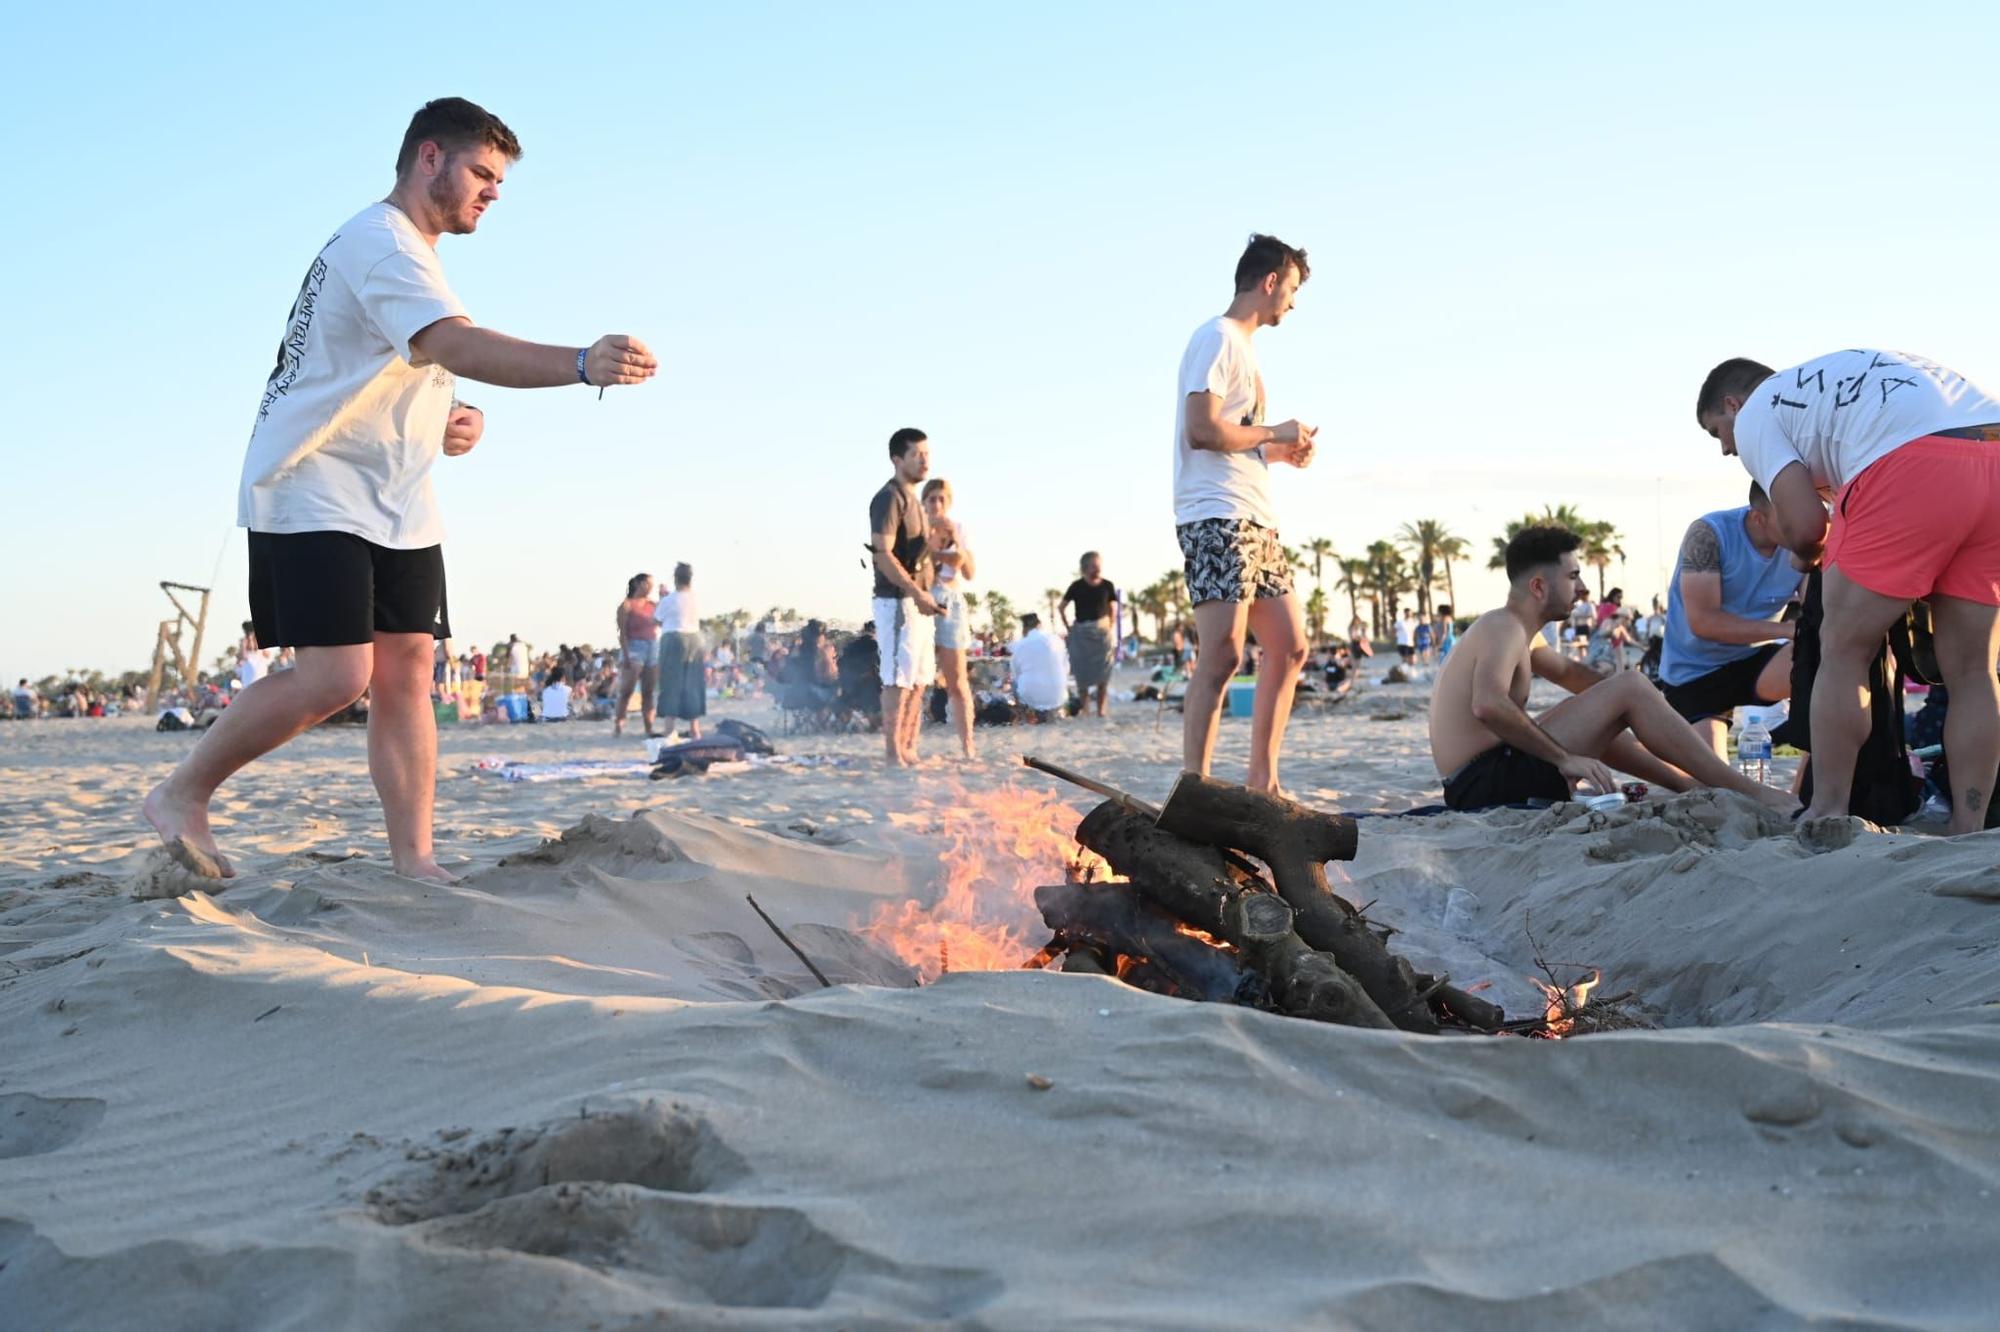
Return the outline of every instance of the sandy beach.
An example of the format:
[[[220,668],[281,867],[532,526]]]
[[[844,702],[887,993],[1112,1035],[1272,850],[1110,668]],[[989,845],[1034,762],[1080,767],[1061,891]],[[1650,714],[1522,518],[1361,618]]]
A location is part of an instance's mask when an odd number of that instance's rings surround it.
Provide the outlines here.
[[[1025,891],[1060,873],[1067,832],[1093,799],[1019,767],[1031,752],[1159,800],[1179,768],[1179,717],[1125,702],[1106,720],[980,732],[986,758],[885,774],[874,735],[777,737],[789,763],[658,782],[634,774],[511,782],[480,763],[643,759],[605,724],[446,728],[441,739],[437,848],[464,882],[444,888],[391,875],[359,729],[319,729],[252,766],[222,790],[215,824],[242,877],[213,897],[174,873],[135,818],[140,795],[193,741],[135,719],[0,727],[0,1325],[25,1328],[1070,1327],[1991,1327],[2000,1301],[2000,874],[1993,839],[1880,834],[1816,856],[1740,797],[1694,794],[1592,815],[1578,808],[1407,817],[1438,796],[1425,745],[1425,688],[1398,685],[1299,714],[1287,745],[1286,784],[1315,806],[1371,814],[1338,889],[1399,930],[1397,949],[1527,1016],[1542,1009],[1535,958],[1599,969],[1638,1027],[1556,1040],[1369,1032],[1151,995],[1109,979],[1019,970],[1037,926]],[[752,893],[836,984],[824,990],[744,902]],[[1217,773],[1241,777],[1248,722],[1224,721]],[[902,958],[874,923],[908,914]],[[969,938],[1003,941],[983,972]],[[715,707],[776,730],[768,711]]]

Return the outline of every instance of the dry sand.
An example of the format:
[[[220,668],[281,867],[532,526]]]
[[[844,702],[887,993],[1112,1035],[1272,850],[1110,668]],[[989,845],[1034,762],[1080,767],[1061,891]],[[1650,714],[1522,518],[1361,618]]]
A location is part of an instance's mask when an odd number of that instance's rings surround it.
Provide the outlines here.
[[[1399,947],[1532,1014],[1533,931],[1547,959],[1594,965],[1665,1028],[1551,1041],[1362,1032],[1152,996],[1098,977],[958,970],[931,985],[848,929],[904,899],[941,893],[940,848],[986,826],[935,804],[950,782],[979,798],[1012,783],[1080,814],[1087,802],[1015,767],[1025,749],[1159,798],[1178,767],[1176,721],[1141,703],[1100,722],[982,733],[991,761],[882,774],[872,737],[787,741],[789,752],[851,756],[851,767],[522,785],[472,771],[476,759],[630,758],[605,724],[447,730],[437,812],[441,857],[468,877],[445,889],[390,874],[358,732],[319,731],[256,766],[225,791],[217,829],[244,876],[220,896],[183,895],[135,824],[138,796],[191,741],[124,721],[0,726],[0,1326],[30,1328],[1062,1327],[1992,1327],[2000,1322],[2000,841],[1868,834],[1847,850],[1812,856],[1736,797],[1693,796],[1622,810],[1368,819],[1346,891],[1404,930]],[[1286,773],[1298,795],[1329,808],[1398,811],[1436,798],[1423,744],[1423,690],[1393,687],[1296,721]],[[751,891],[840,984],[823,992],[746,907]],[[1241,774],[1246,723],[1226,721],[1219,773]]]

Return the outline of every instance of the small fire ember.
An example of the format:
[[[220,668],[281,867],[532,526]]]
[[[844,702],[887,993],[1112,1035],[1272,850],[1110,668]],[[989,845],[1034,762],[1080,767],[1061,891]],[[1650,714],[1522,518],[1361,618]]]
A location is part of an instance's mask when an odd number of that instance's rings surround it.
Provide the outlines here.
[[[1601,983],[1601,973],[1593,968],[1587,977],[1570,986],[1562,987],[1531,977],[1534,983],[1544,994],[1547,1004],[1542,1027],[1530,1034],[1548,1039],[1562,1039],[1574,1032],[1576,1018],[1589,1002],[1590,993]]]

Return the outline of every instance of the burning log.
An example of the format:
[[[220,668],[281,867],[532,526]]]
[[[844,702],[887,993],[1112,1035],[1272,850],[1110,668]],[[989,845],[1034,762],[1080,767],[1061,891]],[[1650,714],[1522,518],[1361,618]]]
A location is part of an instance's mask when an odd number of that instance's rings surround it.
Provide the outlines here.
[[[1131,893],[1127,885],[1067,883],[1038,887],[1033,895],[1047,925],[1072,944],[1072,957],[1078,944],[1113,954],[1146,961],[1174,995],[1197,1000],[1258,1004],[1267,996],[1265,978],[1240,957],[1182,932],[1176,919]]]
[[[1150,819],[1108,801],[1091,812],[1078,828],[1077,839],[1130,879],[1129,890],[1191,926],[1233,944],[1266,980],[1278,1008],[1293,1015],[1356,1026],[1387,1028],[1394,1025],[1363,989],[1332,957],[1311,949],[1294,930],[1294,912],[1284,901],[1232,872],[1216,849],[1191,844],[1157,828]]]
[[[1426,988],[1406,962],[1392,955],[1355,908],[1332,892],[1323,867],[1327,859],[1352,859],[1357,844],[1354,820],[1314,811],[1288,800],[1184,772],[1159,817],[1159,828],[1170,835],[1210,845],[1227,844],[1249,852],[1269,865],[1279,893],[1295,912],[1294,930],[1309,947],[1331,955],[1399,1029],[1415,1031],[1437,1031]]]

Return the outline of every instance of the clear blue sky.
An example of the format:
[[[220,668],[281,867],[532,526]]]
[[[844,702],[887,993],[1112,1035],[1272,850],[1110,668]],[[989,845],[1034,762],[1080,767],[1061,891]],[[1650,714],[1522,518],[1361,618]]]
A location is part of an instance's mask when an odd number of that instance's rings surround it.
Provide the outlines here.
[[[0,676],[143,665],[164,603],[155,582],[217,580],[224,629],[247,614],[233,496],[257,393],[304,266],[338,223],[385,192],[407,117],[427,97],[463,94],[506,118],[527,150],[476,236],[443,240],[445,271],[477,320],[519,336],[577,344],[609,330],[645,336],[664,362],[655,384],[627,391],[461,389],[489,414],[479,450],[439,464],[454,623],[462,640],[604,641],[627,574],[692,561],[709,610],[777,604],[851,620],[865,611],[864,512],[894,427],[920,425],[982,551],[985,583],[1023,601],[1066,581],[1082,548],[1102,548],[1111,577],[1137,586],[1177,563],[1169,501],[1174,369],[1191,329],[1226,304],[1233,259],[1253,228],[1309,248],[1315,269],[1292,318],[1259,337],[1273,413],[1321,425],[1319,462],[1277,483],[1286,539],[1328,536],[1347,554],[1412,518],[1441,517],[1479,548],[1522,508],[1568,501],[1624,529],[1629,589],[1653,592],[1688,519],[1736,500],[1745,478],[1692,424],[1700,375],[1727,354],[1787,363],[1849,345],[1901,346],[2000,381],[1995,329],[1995,11],[1988,5],[1737,4],[1660,6],[625,6],[236,7],[38,6],[14,13],[0,64],[0,126],[11,204],[0,216],[0,357],[9,381],[0,497]],[[1460,583],[1461,603],[1491,603],[1498,584],[1482,575]]]

